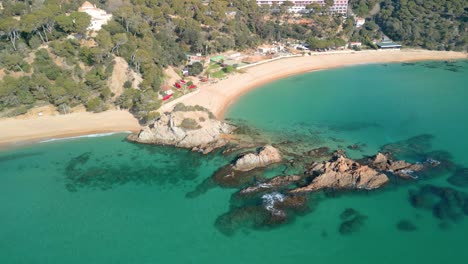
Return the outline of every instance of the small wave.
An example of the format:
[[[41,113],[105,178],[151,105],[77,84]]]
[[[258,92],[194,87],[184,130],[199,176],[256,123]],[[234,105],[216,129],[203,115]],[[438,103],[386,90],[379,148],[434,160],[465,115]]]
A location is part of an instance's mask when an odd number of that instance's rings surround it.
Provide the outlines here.
[[[414,174],[414,170],[408,169],[403,169],[399,171],[401,173],[410,177],[414,179],[418,179],[418,176]]]
[[[283,214],[283,212],[282,211],[275,208],[274,206],[276,202],[283,202],[285,198],[286,197],[282,194],[278,192],[273,192],[275,193],[266,194],[262,196],[263,204],[266,210],[267,210],[277,215]]]
[[[267,183],[262,183],[258,184],[258,187],[261,188],[268,188],[272,187],[272,185]]]
[[[103,133],[91,134],[78,136],[59,138],[53,138],[45,140],[40,141],[39,143],[46,143],[58,141],[71,140],[83,138],[92,138],[109,136],[117,134],[121,134],[123,133],[128,134],[132,133],[129,131],[123,131],[119,132],[113,132]]]

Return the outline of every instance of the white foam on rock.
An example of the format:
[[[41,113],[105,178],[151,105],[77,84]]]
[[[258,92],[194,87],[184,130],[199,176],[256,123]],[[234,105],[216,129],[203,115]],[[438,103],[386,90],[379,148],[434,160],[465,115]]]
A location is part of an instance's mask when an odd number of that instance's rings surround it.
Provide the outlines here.
[[[275,203],[284,201],[285,197],[284,195],[278,192],[272,192],[274,193],[265,194],[261,197],[263,201],[263,206],[264,204],[265,209],[276,215],[280,215],[284,213],[282,211],[277,209],[274,207]]]

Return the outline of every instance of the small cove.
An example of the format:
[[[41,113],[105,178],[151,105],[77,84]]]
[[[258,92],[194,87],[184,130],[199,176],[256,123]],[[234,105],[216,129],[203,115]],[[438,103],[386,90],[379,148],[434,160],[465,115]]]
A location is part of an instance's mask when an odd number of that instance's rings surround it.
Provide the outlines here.
[[[453,262],[461,262],[468,257],[465,247],[468,228],[468,216],[455,219],[435,217],[433,211],[411,206],[409,192],[427,184],[449,187],[468,194],[468,188],[451,185],[444,174],[418,180],[412,183],[395,183],[379,191],[338,194],[331,197],[323,194],[314,195],[310,202],[310,210],[287,224],[279,227],[254,229],[240,226],[230,237],[221,232],[215,221],[230,210],[231,196],[237,189],[225,189],[214,186],[195,196],[189,195],[219,167],[229,162],[230,158],[215,154],[204,156],[184,150],[167,147],[132,144],[124,140],[125,135],[118,134],[105,137],[43,143],[0,152],[0,206],[2,213],[0,233],[4,239],[0,243],[0,259],[4,263],[153,263],[294,263],[308,260],[331,263],[372,263],[376,261],[383,263],[440,263],[449,259]],[[453,63],[437,62],[356,66],[309,73],[280,80],[248,93],[229,109],[225,117],[239,124],[246,124],[273,143],[286,143],[298,152],[316,147],[344,148],[353,159],[374,154],[384,145],[419,137],[407,144],[412,147],[422,146],[429,151],[441,150],[450,155],[451,160],[459,166],[468,167],[467,142],[465,134],[468,129],[467,83],[468,61],[458,61]],[[348,235],[340,234],[341,215],[349,207],[365,216],[359,229]],[[403,231],[397,227],[402,220],[411,222],[416,229]],[[360,145],[359,151],[346,148],[353,144]],[[272,168],[271,177],[279,171]]]

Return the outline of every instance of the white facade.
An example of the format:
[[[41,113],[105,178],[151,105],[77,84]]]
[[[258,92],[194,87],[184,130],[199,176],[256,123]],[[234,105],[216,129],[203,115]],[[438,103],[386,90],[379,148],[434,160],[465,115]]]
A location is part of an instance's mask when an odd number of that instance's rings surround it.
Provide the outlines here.
[[[291,1],[294,5],[293,6],[289,8],[289,12],[293,12],[297,13],[306,12],[306,6],[310,4],[316,3],[320,5],[325,5],[325,1],[323,0],[289,0],[290,3]],[[330,7],[330,11],[334,13],[344,14],[348,14],[347,13],[348,0],[334,0],[334,5]],[[257,4],[260,5],[275,5],[279,6],[283,4],[287,0],[256,0]]]
[[[356,17],[355,20],[355,27],[359,28],[363,26],[365,23],[366,22],[364,18]]]
[[[87,1],[77,10],[80,12],[84,12],[88,14],[91,18],[91,23],[88,28],[88,30],[99,31],[102,27],[102,26],[107,24],[111,19],[112,18],[112,14],[108,14],[103,10],[98,8],[94,5]]]

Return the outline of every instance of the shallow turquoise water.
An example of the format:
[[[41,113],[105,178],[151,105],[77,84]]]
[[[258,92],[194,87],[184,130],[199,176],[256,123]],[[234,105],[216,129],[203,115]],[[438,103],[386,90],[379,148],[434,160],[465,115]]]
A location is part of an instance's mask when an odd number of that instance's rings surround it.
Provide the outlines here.
[[[224,189],[214,186],[199,195],[189,195],[219,167],[229,162],[230,158],[214,154],[205,156],[167,147],[134,145],[125,141],[125,134],[98,138],[87,138],[38,144],[0,152],[0,263],[296,263],[300,261],[323,263],[440,263],[444,262],[461,263],[468,258],[467,244],[468,220],[466,216],[455,221],[436,218],[431,211],[412,207],[408,200],[408,190],[430,183],[439,186],[449,186],[467,193],[468,188],[450,186],[443,175],[418,180],[411,184],[396,184],[375,192],[340,195],[332,198],[314,197],[310,203],[312,210],[306,214],[298,216],[289,224],[274,228],[261,229],[241,228],[232,236],[224,235],[215,224],[217,218],[229,210],[231,196],[237,189]],[[373,154],[383,145],[423,134],[432,134],[431,149],[448,151],[457,165],[468,167],[467,147],[468,111],[466,104],[468,97],[468,63],[463,61],[452,64],[429,62],[406,65],[398,64],[360,66],[316,72],[284,79],[249,93],[230,109],[228,117],[252,125],[276,143],[289,139],[295,142],[302,140],[298,147],[306,149],[324,145],[336,148],[358,143],[362,144],[362,151],[347,151],[354,157]],[[352,235],[341,235],[338,231],[340,215],[345,208],[353,208],[367,216],[364,225]],[[416,225],[417,231],[407,232],[397,230],[396,223],[405,218]]]

